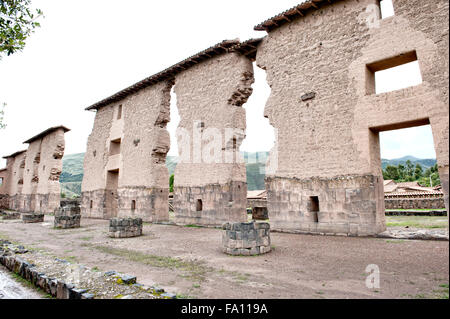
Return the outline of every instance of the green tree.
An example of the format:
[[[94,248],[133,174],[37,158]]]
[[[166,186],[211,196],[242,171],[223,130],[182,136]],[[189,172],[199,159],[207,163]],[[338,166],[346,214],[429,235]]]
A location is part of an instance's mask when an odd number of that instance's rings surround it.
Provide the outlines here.
[[[35,21],[42,15],[41,9],[31,10],[31,0],[0,0],[0,60],[3,54],[10,55],[18,51],[21,51],[25,46],[25,42],[29,36],[33,33],[35,28],[40,26],[39,22]]]
[[[404,165],[400,164],[399,164],[397,169],[398,171],[398,180],[403,180],[405,179],[407,174],[406,173],[406,169]]]
[[[406,164],[406,174],[405,178],[410,179],[408,178],[414,175],[414,164],[409,160],[407,160],[405,164]]]
[[[415,180],[419,180],[423,175],[423,170],[422,166],[418,163],[417,162],[415,169],[414,176]]]
[[[389,165],[384,169],[383,176],[385,180],[390,179],[394,180],[395,181],[399,179],[399,173],[398,168],[397,166]]]
[[[173,192],[174,190],[174,174],[172,174],[169,179],[169,188],[170,192]]]

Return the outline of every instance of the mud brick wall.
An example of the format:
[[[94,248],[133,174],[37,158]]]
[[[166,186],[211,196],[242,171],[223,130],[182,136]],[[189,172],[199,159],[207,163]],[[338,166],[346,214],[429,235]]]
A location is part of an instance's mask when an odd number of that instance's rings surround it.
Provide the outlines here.
[[[250,60],[234,51],[217,56],[194,66],[176,76],[174,90],[177,97],[177,106],[180,116],[180,122],[178,128],[188,133],[178,139],[178,148],[180,160],[175,170],[174,193],[174,208],[177,224],[195,223],[201,225],[213,225],[220,226],[225,221],[246,221],[246,174],[244,162],[239,161],[239,148],[244,137],[245,123],[245,110],[242,106],[247,100],[252,92],[251,85],[254,81],[252,64]],[[220,152],[217,162],[208,162],[203,155],[211,137],[207,135],[214,131],[220,135],[220,149],[213,152]],[[227,130],[239,129],[235,134],[226,134]],[[202,204],[200,210],[196,205],[200,200]],[[226,155],[230,155],[231,160],[227,161]],[[182,145],[189,145],[185,149]]]
[[[257,255],[266,253],[271,250],[270,231],[270,225],[267,223],[256,223],[252,222],[250,223],[225,223],[222,228],[222,246],[223,252],[232,255]]]
[[[267,81],[272,90],[265,108],[265,115],[278,133],[276,144],[269,157],[273,170],[267,170],[268,206],[272,226],[278,230],[355,235],[366,235],[382,232],[385,228],[379,136],[381,131],[431,123],[439,168],[448,207],[448,72],[442,71],[448,69],[448,1],[441,0],[419,1],[393,0],[395,16],[384,19],[374,13],[380,2],[375,0],[350,0],[328,3],[322,2],[319,9],[311,9],[302,16],[271,29],[258,48],[257,65],[267,71]],[[423,81],[421,85],[375,95],[374,73],[369,66],[397,61],[410,52],[415,52],[420,66]],[[318,221],[313,219],[308,206],[312,198],[319,199]]]
[[[386,209],[440,209],[445,208],[445,203],[443,198],[422,198],[418,199],[385,199],[385,205]]]
[[[112,218],[110,220],[109,233],[109,237],[116,238],[121,238],[136,237],[142,235],[143,222],[141,218]]]
[[[81,212],[80,207],[76,206],[63,206],[65,207],[61,207],[55,211],[54,222],[54,227],[57,228],[76,228],[80,227],[81,216]]]
[[[81,205],[83,217],[108,219],[115,217],[139,217],[148,222],[163,221],[168,221],[168,196],[169,190],[168,181],[169,177],[165,159],[170,146],[170,139],[166,126],[170,119],[170,92],[173,81],[163,81],[132,94],[119,101],[97,109],[93,130],[89,137],[84,163],[85,172],[82,184],[82,196]]]

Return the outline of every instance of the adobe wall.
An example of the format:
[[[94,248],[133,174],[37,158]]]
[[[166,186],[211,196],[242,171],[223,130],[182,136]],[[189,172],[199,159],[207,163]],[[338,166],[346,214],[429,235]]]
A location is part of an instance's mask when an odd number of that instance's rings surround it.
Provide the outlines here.
[[[246,197],[247,189],[245,164],[238,159],[239,148],[244,137],[246,124],[245,111],[242,107],[252,92],[251,85],[254,81],[252,64],[250,60],[237,53],[233,52],[220,55],[193,66],[177,75],[174,91],[177,97],[177,104],[180,120],[177,132],[187,132],[183,136],[178,138],[178,145],[180,160],[175,169],[174,194],[173,204],[176,224],[220,225],[225,222],[242,222],[247,220],[246,207]],[[216,148],[211,147],[215,134],[220,137]],[[231,130],[236,129],[241,130],[234,135],[227,133],[227,129]],[[207,155],[221,154],[217,157],[207,159]],[[197,205],[200,200],[202,204],[200,210]]]
[[[55,209],[59,207],[60,195],[60,187],[59,178],[62,171],[62,158],[64,154],[65,144],[64,134],[65,132],[63,128],[59,128],[49,133],[42,137],[31,142],[26,153],[25,162],[25,166],[23,169],[23,186],[21,192],[18,192],[18,202],[14,208],[22,212],[31,212],[48,214],[53,213]]]
[[[166,125],[170,118],[170,90],[172,86],[172,81],[164,81],[143,89],[115,103],[97,109],[93,130],[89,137],[84,163],[85,172],[82,184],[82,199],[81,208],[83,217],[100,218],[125,217],[138,217],[147,222],[168,221],[168,211],[169,177],[165,159],[170,146],[170,140]],[[108,172],[115,172],[118,176],[117,186],[108,181]],[[120,104],[122,108],[120,119],[118,118]],[[111,142],[120,140],[120,146]]]
[[[42,213],[46,214],[53,213],[55,209],[59,207],[60,203],[60,185],[59,180],[62,169],[62,158],[64,154],[65,144],[64,134],[69,130],[63,126],[51,128],[43,132],[26,142],[30,145],[26,151],[18,152],[7,158],[6,169],[0,173],[4,175],[6,182],[0,193],[4,195],[2,201],[3,203],[7,203],[9,209],[27,213]]]
[[[7,186],[6,182],[8,178],[8,171],[6,170],[0,170],[0,178],[2,181],[2,183],[0,185],[0,209],[5,208],[3,209],[8,209],[9,207],[9,196],[7,192]]]
[[[376,0],[350,0],[334,2],[271,31],[258,48],[257,65],[267,71],[267,80],[272,90],[265,109],[265,115],[277,130],[278,138],[275,150],[271,152],[271,158],[276,161],[276,170],[268,174],[266,183],[270,221],[273,229],[285,231],[353,235],[372,235],[385,230],[384,199],[378,132],[389,129],[406,127],[429,121],[432,127],[438,162],[448,203],[448,73],[443,71],[448,69],[448,1],[394,1],[395,16],[379,21],[379,27],[371,26],[368,7],[378,5]],[[416,50],[423,78],[421,85],[383,94],[373,94],[373,79],[366,65]]]
[[[19,211],[20,207],[20,203],[23,202],[21,194],[23,186],[23,179],[25,167],[26,152],[21,153],[16,156],[8,158],[6,166],[8,174],[7,185],[7,193],[9,197],[9,207],[11,210],[15,210]]]

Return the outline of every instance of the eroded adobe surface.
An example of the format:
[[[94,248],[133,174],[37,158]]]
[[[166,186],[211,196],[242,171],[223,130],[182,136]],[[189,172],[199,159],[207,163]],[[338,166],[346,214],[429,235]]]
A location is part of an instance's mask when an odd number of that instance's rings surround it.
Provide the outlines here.
[[[239,148],[243,140],[246,124],[245,111],[242,107],[252,92],[251,85],[254,81],[251,61],[243,55],[233,52],[216,57],[195,66],[177,75],[174,89],[177,97],[177,104],[180,120],[178,131],[188,132],[178,139],[180,161],[175,169],[174,194],[174,202],[175,222],[181,224],[219,225],[227,221],[246,221],[246,196],[247,192],[245,164],[239,160]],[[217,148],[211,146],[211,142],[218,135],[220,139]],[[227,134],[227,130],[237,129],[234,134]],[[211,154],[220,156],[208,158]]]
[[[333,2],[308,11],[304,15],[278,27],[269,27],[269,33],[258,48],[257,64],[267,71],[267,80],[272,90],[264,112],[278,132],[276,160],[276,170],[269,175],[267,181],[269,214],[272,227],[281,230],[336,234],[369,235],[385,230],[383,189],[378,132],[382,131],[431,123],[440,174],[448,206],[448,71],[448,37],[448,1],[438,0],[426,1],[393,1],[395,16],[381,20],[378,15],[374,21],[370,16],[379,2],[374,0]],[[414,53],[419,62],[423,80],[422,85],[375,95],[373,73],[375,66],[394,64]]]
[[[146,221],[152,222],[168,220],[168,171],[165,165],[165,158],[170,146],[169,134],[166,129],[166,125],[170,118],[170,91],[173,81],[164,81],[143,89],[121,100],[98,109],[96,114],[93,131],[89,137],[84,164],[85,172],[82,185],[82,216],[96,218],[129,217],[139,217]]]
[[[59,207],[60,197],[60,185],[59,180],[62,169],[62,158],[64,154],[65,144],[64,134],[70,130],[62,126],[50,128],[28,140],[24,142],[30,145],[27,150],[18,152],[5,157],[7,161],[6,168],[4,172],[4,184],[1,191],[8,199],[7,208],[26,213],[39,213],[48,214],[53,213],[55,209]]]

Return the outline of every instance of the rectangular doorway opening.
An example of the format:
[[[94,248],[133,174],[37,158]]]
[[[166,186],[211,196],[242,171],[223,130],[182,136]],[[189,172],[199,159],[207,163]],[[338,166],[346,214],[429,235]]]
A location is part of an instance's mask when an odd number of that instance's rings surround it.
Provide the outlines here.
[[[106,210],[104,214],[104,218],[108,219],[113,218],[118,216],[118,195],[117,188],[118,190],[119,173],[119,169],[113,170],[107,172],[106,191]]]
[[[320,210],[319,201],[319,197],[317,196],[311,196],[310,199],[310,212],[312,213],[313,219],[314,222],[317,223],[319,222],[318,213]]]
[[[380,126],[371,129],[374,144],[371,162],[379,169],[383,189],[378,198],[381,209],[377,211],[376,219],[378,223],[386,225],[387,229],[397,227],[419,229],[440,228],[444,229],[448,227],[448,217],[443,218],[439,216],[425,216],[428,212],[435,211],[445,212],[444,194],[441,185],[432,130],[429,119],[417,119],[419,120]],[[419,216],[414,216],[414,211],[420,212]]]

